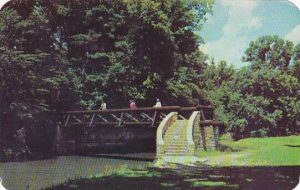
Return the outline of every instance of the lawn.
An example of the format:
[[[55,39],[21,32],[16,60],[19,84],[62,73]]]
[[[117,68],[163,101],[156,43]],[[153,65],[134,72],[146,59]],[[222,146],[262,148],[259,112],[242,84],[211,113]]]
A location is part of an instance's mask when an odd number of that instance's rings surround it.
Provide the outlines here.
[[[222,151],[198,151],[198,156],[208,159],[206,163],[215,167],[207,167],[202,165],[196,166],[186,166],[180,165],[173,169],[163,169],[151,168],[139,170],[133,170],[126,166],[120,165],[116,170],[108,166],[106,167],[97,174],[84,179],[77,179],[66,182],[57,186],[53,186],[46,190],[65,190],[76,189],[96,190],[100,189],[111,190],[121,190],[125,189],[136,190],[147,190],[158,189],[163,190],[176,189],[180,190],[191,189],[207,190],[214,189],[225,190],[248,189],[270,189],[274,190],[291,189],[297,185],[298,181],[300,165],[300,136],[288,136],[290,137],[255,138],[244,139],[239,141],[234,141],[224,138],[220,140]]]
[[[300,136],[289,136],[287,137],[280,137],[258,138],[252,138],[244,139],[237,141],[231,141],[226,138],[221,138],[220,142],[220,146],[222,150],[214,151],[198,151],[196,155],[207,160],[205,163],[214,166],[291,166],[300,165]]]

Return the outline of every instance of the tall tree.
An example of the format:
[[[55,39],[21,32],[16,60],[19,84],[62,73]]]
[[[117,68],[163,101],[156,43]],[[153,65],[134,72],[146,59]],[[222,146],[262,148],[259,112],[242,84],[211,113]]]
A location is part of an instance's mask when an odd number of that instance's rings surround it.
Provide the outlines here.
[[[236,71],[219,84],[210,82],[210,86],[206,94],[206,99],[216,106],[216,116],[227,124],[227,130],[233,132],[236,139],[254,136],[274,136],[291,134],[297,131],[297,120],[300,116],[299,104],[300,96],[299,92],[300,88],[299,81],[291,72],[293,59],[297,61],[295,48],[291,42],[280,39],[276,37],[262,37],[257,40],[250,43],[249,48],[245,51],[244,61],[250,61],[250,65]],[[217,79],[216,81],[220,81],[222,74],[215,71],[209,73],[215,74]],[[205,80],[208,82],[212,80]]]
[[[243,57],[243,61],[251,63],[251,67],[254,69],[259,69],[263,68],[276,69],[287,70],[288,67],[291,62],[292,57],[293,53],[293,49],[294,45],[291,41],[286,41],[282,39],[277,36],[262,36],[256,40],[251,42]]]

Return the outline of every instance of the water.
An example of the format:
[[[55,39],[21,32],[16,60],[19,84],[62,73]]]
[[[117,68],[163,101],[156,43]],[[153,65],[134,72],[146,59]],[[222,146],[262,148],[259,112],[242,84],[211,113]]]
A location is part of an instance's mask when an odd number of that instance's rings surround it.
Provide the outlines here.
[[[233,190],[237,189],[248,190],[291,190],[296,186],[299,180],[300,170],[300,166],[262,167],[233,167],[213,168],[205,166],[191,167],[179,165],[173,169],[163,169],[149,168],[148,171],[157,173],[160,175],[150,176],[131,177],[121,176],[109,176],[94,180],[83,180],[75,181],[75,185],[60,186],[51,189],[55,190],[71,189],[96,190],[124,190],[124,187],[129,190],[188,190],[192,189],[207,190]],[[105,171],[108,166],[112,170],[117,170],[121,166],[125,166],[137,170],[144,170],[150,162],[130,160],[135,158],[128,157],[128,159],[115,155],[110,158],[106,158],[101,155],[97,157],[65,156],[47,160],[18,163],[0,163],[0,175],[3,180],[3,185],[9,190],[25,190],[28,185],[30,190],[36,190],[63,183],[69,179],[85,178],[101,174]]]
[[[69,179],[84,178],[94,176],[102,173],[109,165],[109,170],[115,170],[121,166],[128,166],[129,168],[140,169],[144,169],[149,162],[140,161],[126,160],[103,158],[90,157],[72,156],[63,156],[52,159],[38,161],[18,162],[0,163],[0,177],[2,178],[4,187],[5,187],[9,190],[25,190],[27,186],[31,190],[36,190],[65,182]]]

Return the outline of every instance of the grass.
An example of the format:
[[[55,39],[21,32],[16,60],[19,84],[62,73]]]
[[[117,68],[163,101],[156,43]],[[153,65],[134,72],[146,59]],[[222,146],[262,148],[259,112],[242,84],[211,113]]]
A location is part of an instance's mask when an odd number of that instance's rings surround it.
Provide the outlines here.
[[[118,168],[114,169],[109,165],[104,166],[104,170],[95,175],[89,176],[88,179],[98,178],[110,176],[119,177],[126,177],[130,178],[143,177],[158,177],[161,175],[157,172],[151,171],[146,170],[146,167],[145,170],[135,170],[130,168],[126,165],[119,165]]]
[[[225,182],[221,182],[220,180],[220,182],[216,181],[194,181],[193,183],[192,181],[192,186],[196,187],[200,186],[213,187],[222,186],[226,186],[226,183]]]
[[[207,164],[214,166],[293,166],[300,165],[300,136],[289,136],[287,137],[280,137],[258,138],[252,138],[244,139],[237,141],[232,141],[227,139],[229,138],[224,138],[220,140],[222,151],[201,151],[197,152],[197,156],[207,159]]]
[[[147,168],[150,162],[137,161],[113,159],[101,158],[88,157],[76,156],[61,156],[56,158],[45,160],[22,162],[16,162],[0,163],[0,175],[3,180],[3,185],[8,189],[25,189],[28,185],[30,189],[40,189],[54,185],[63,183],[71,179],[90,178],[100,176],[106,176],[119,173],[124,173],[127,168],[134,170],[143,170]]]

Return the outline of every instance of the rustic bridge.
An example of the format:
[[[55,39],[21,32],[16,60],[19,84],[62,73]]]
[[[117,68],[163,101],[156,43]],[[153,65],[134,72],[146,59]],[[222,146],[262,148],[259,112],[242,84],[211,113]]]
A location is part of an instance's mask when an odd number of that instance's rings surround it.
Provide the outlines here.
[[[123,129],[134,127],[138,129],[154,129],[156,133],[156,156],[159,160],[165,156],[179,156],[194,155],[195,151],[201,149],[206,150],[216,148],[218,142],[219,128],[223,123],[219,121],[215,121],[213,118],[214,107],[200,105],[193,107],[167,106],[158,108],[150,107],[131,109],[117,109],[99,110],[77,111],[68,111],[63,114],[64,115],[63,124],[58,128],[58,132],[62,126],[64,129],[73,128],[77,129],[92,128],[97,129],[101,128],[102,134],[104,132],[106,136],[110,135],[104,131],[108,129],[119,128],[121,134]],[[76,139],[76,143],[79,142],[82,137],[77,131]],[[99,138],[103,140],[104,136]],[[93,132],[93,136],[97,133]],[[155,134],[151,135],[155,138]]]
[[[111,126],[118,127],[135,126],[137,125],[147,127],[157,127],[164,118],[171,112],[179,112],[178,117],[181,119],[188,119],[193,111],[199,111],[201,115],[200,125],[204,126],[213,125],[222,125],[222,123],[217,121],[213,121],[213,112],[214,108],[211,106],[206,106],[200,105],[193,107],[167,106],[158,108],[149,107],[133,109],[117,109],[99,110],[77,111],[68,111],[64,113],[64,119],[63,126],[67,127],[74,126]]]

